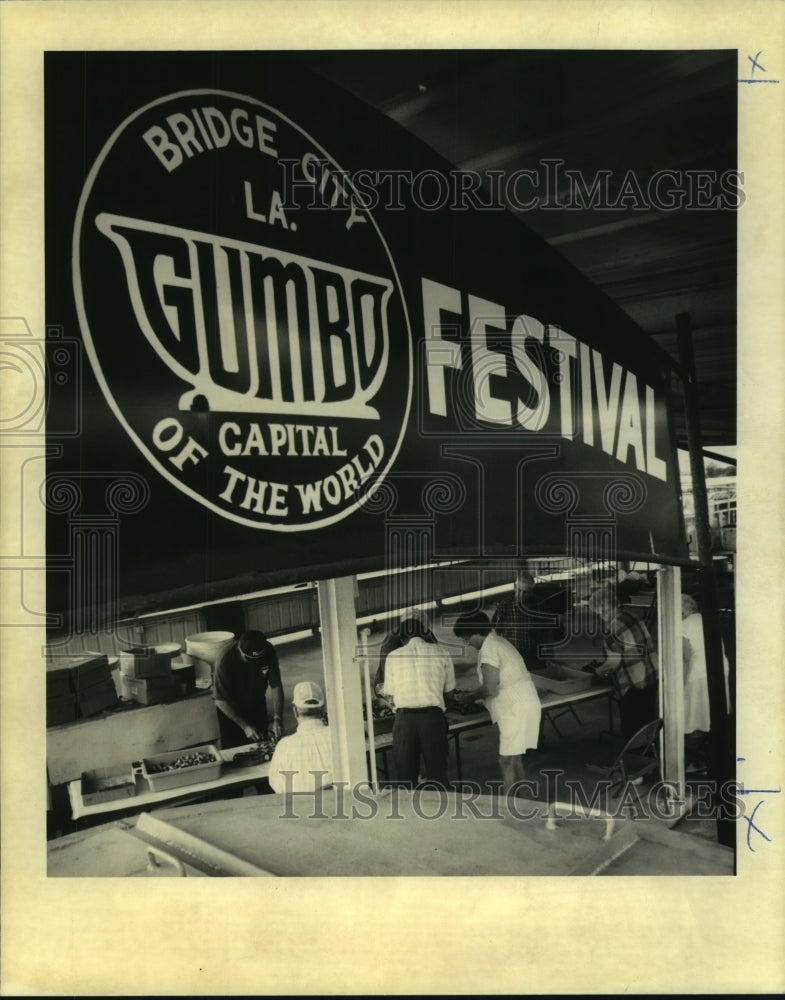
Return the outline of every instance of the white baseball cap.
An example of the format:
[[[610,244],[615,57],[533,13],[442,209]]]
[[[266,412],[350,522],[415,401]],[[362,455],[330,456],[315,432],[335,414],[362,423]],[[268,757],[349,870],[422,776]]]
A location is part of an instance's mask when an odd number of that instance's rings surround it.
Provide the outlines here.
[[[322,691],[318,684],[306,681],[297,683],[294,688],[293,695],[293,704],[299,708],[314,708],[324,706],[324,696]]]

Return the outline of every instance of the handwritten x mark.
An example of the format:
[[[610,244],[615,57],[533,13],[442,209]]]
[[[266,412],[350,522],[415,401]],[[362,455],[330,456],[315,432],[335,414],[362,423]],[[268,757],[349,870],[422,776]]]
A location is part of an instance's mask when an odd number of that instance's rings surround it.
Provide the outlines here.
[[[747,847],[754,853],[756,853],[750,842],[751,831],[754,830],[764,838],[767,842],[771,842],[771,838],[766,835],[754,822],[755,814],[763,803],[762,799],[755,807],[751,815],[749,816],[744,816],[748,823],[747,840]]]

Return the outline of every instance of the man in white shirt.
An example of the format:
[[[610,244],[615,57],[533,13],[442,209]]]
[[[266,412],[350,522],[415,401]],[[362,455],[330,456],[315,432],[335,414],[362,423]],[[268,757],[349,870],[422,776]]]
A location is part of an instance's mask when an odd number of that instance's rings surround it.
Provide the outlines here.
[[[422,756],[425,780],[447,788],[448,726],[445,714],[444,693],[455,690],[455,678],[452,658],[442,646],[426,638],[426,631],[421,620],[408,618],[401,622],[399,634],[404,642],[404,647],[391,651],[386,661],[383,694],[391,699],[396,712],[393,730],[393,754],[399,783],[411,787],[417,784]]]
[[[312,792],[317,788],[332,784],[332,747],[329,727],[323,724],[324,695],[319,685],[311,682],[299,682],[294,688],[292,704],[297,723],[297,732],[283,738],[277,743],[270,764],[269,783],[274,792],[282,793],[297,792]]]

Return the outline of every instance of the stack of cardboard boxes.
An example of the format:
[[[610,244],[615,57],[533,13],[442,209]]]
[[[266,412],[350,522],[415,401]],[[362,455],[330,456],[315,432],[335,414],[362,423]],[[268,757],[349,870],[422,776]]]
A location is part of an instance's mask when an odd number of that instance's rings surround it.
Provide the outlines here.
[[[115,705],[117,701],[117,693],[106,654],[89,654],[56,656],[47,661],[46,683],[47,703],[47,726],[53,726],[89,717]]]
[[[129,649],[121,653],[119,658],[121,675],[122,693],[125,699],[147,705],[151,705],[170,700],[175,696],[175,683],[172,668],[172,654],[157,652],[155,647],[138,646]]]
[[[68,669],[58,664],[59,660],[47,664],[46,681],[46,713],[47,727],[58,725],[76,720],[76,699],[70,683],[70,673]]]

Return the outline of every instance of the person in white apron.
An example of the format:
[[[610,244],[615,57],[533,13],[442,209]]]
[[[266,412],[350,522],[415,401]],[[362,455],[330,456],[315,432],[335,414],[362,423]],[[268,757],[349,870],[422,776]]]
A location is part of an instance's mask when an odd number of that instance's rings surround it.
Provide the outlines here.
[[[681,594],[682,610],[683,661],[684,681],[684,735],[709,732],[711,726],[707,674],[707,670],[702,617],[696,601],[688,594]],[[722,652],[725,678],[726,698],[726,709],[729,709],[729,662],[723,646]]]
[[[453,631],[456,636],[464,639],[478,651],[477,673],[480,686],[473,690],[460,693],[460,701],[483,701],[499,731],[499,764],[506,794],[525,776],[523,756],[528,749],[536,749],[540,730],[541,710],[540,700],[523,658],[513,645],[494,630],[486,613],[479,611],[461,615],[455,624]]]

